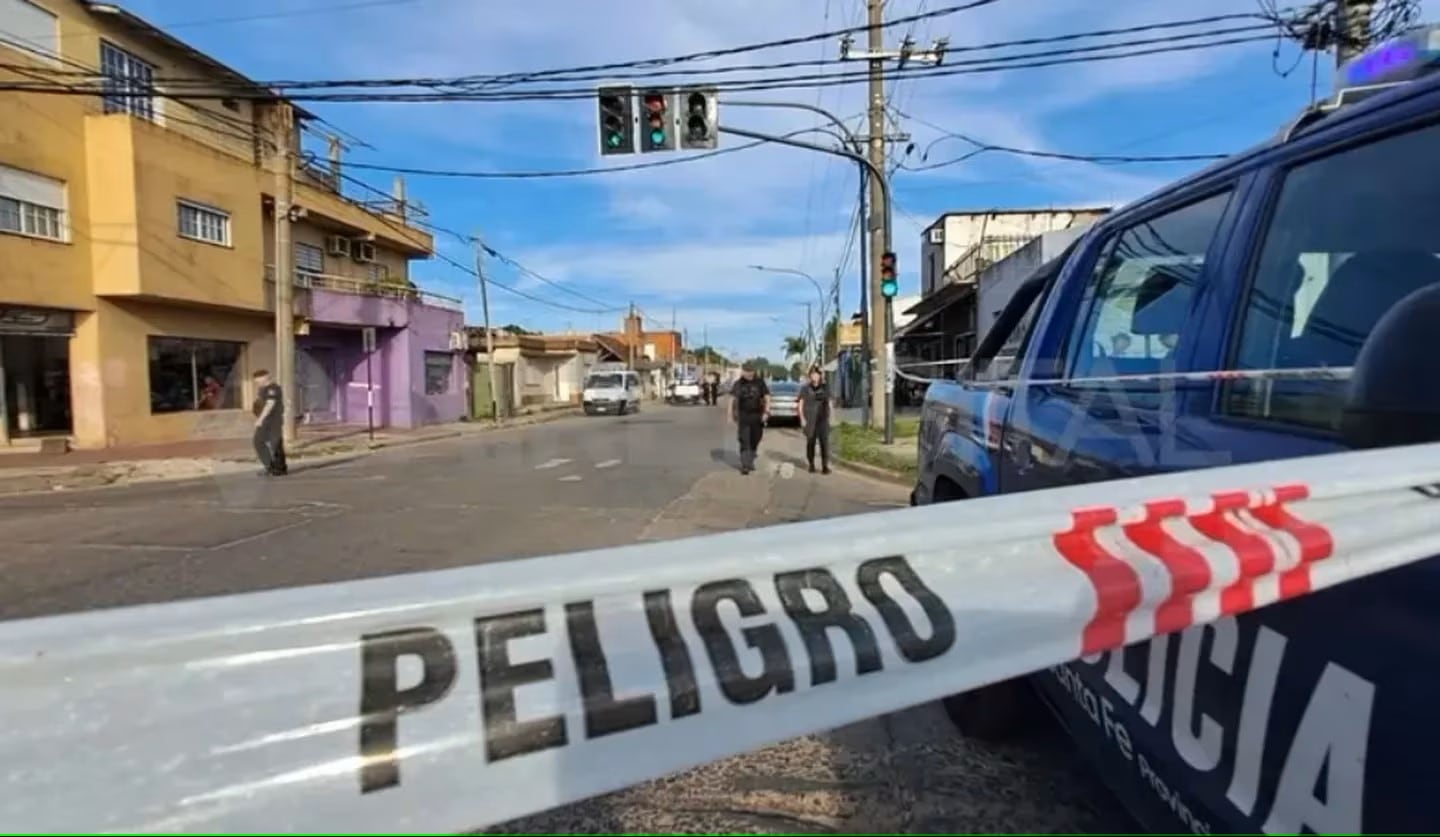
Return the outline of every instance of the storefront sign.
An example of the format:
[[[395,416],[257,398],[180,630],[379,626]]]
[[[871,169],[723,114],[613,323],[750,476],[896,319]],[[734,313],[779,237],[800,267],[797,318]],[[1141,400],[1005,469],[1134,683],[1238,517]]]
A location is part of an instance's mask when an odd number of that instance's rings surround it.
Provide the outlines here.
[[[69,336],[73,331],[73,312],[64,311],[13,307],[0,307],[0,334],[23,334]]]

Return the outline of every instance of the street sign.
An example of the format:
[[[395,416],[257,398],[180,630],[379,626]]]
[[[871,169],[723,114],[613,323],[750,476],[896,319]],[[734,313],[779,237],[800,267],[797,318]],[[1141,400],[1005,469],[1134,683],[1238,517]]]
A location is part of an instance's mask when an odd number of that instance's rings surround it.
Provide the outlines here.
[[[376,329],[373,327],[367,327],[362,329],[362,350],[367,354],[373,353],[376,348]]]

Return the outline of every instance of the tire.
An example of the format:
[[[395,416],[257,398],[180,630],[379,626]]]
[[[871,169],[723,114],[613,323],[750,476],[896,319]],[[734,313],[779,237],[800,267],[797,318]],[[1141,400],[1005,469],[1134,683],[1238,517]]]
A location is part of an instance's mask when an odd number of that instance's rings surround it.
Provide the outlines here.
[[[964,737],[985,742],[1000,742],[1012,739],[1022,731],[1032,706],[1032,697],[1023,679],[1014,679],[942,699],[941,703],[946,715]]]

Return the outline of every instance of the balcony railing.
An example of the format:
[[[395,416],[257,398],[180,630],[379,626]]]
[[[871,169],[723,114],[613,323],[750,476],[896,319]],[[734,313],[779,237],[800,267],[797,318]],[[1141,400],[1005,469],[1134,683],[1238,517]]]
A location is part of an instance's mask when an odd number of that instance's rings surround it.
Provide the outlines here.
[[[1031,235],[1002,235],[1000,236],[988,236],[973,244],[945,271],[944,284],[972,282],[989,266],[1011,255],[1036,237]]]
[[[406,284],[389,281],[373,281],[297,270],[294,277],[294,287],[312,290],[316,289],[345,294],[396,299],[426,304],[441,308],[463,312],[464,304],[460,299],[419,289]],[[267,282],[273,283],[274,271],[272,266],[266,266],[265,277]]]

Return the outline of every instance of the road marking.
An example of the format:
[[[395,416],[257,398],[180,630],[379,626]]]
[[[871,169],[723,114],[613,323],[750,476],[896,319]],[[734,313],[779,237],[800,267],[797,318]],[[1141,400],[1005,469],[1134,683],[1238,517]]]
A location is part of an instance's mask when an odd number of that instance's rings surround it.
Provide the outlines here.
[[[571,462],[573,460],[566,458],[555,458],[549,460],[546,462],[536,466],[534,470],[546,470],[555,468]]]
[[[597,463],[594,467],[597,469],[605,469],[617,466],[623,463],[621,459],[612,459]]]
[[[579,475],[568,475],[559,478],[559,481],[568,482],[578,482],[582,480],[582,477]]]

